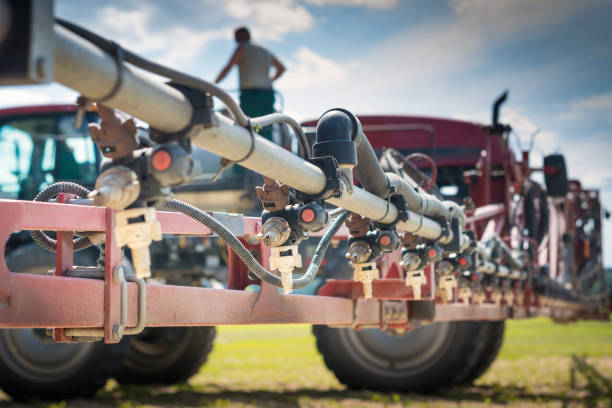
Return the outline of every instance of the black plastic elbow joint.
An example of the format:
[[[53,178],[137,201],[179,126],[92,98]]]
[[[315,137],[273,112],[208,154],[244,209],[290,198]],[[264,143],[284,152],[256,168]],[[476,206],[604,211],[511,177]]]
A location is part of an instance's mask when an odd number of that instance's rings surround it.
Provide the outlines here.
[[[319,119],[316,131],[316,140],[313,146],[313,156],[318,157],[331,156],[335,158],[339,167],[347,167],[351,168],[357,165],[357,149],[354,140],[359,130],[359,123],[357,118],[347,110],[336,108],[324,113]]]

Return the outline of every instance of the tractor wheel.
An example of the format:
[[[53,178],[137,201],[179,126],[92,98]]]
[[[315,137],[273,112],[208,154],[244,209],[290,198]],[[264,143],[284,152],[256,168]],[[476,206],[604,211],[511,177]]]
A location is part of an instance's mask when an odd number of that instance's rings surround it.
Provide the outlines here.
[[[103,387],[121,363],[125,350],[124,342],[112,345],[106,345],[102,343],[78,343],[68,344],[58,343],[46,336],[44,329],[0,329],[0,388],[15,400],[35,398],[50,400],[92,396],[97,390]],[[37,244],[31,243],[17,248],[7,256],[6,261],[9,269],[15,272],[34,273],[43,273],[52,268],[55,262],[55,255],[42,249]],[[75,254],[75,264],[84,265],[95,265],[97,257],[96,250],[85,250]]]
[[[541,243],[544,237],[548,233],[549,211],[546,193],[542,189],[538,184],[530,183],[526,187],[524,202],[525,224],[526,233],[529,238],[533,239],[539,243]]]
[[[357,331],[347,328],[332,328],[325,326],[313,326],[313,332],[316,337],[317,346],[328,368],[333,371],[339,381],[353,389],[367,389],[383,391],[407,391],[430,392],[455,383],[457,374],[474,366],[482,352],[485,343],[482,338],[484,324],[477,322],[438,322],[400,335],[375,329],[364,329]]]
[[[16,401],[34,398],[46,400],[60,400],[79,397],[91,397],[98,390],[103,387],[122,361],[125,350],[124,342],[112,345],[101,343],[78,343],[68,344],[58,343],[46,336],[44,329],[6,329],[0,331],[0,388]]]
[[[216,331],[214,327],[162,327],[160,328],[147,328],[141,334],[131,337],[129,341],[126,356],[121,367],[115,377],[121,384],[168,384],[184,382],[194,375],[205,362],[212,349]]]
[[[458,385],[468,385],[472,383],[486,372],[496,358],[499,352],[503,342],[505,323],[504,321],[497,321],[493,322],[485,322],[482,335],[484,342],[484,346],[481,350],[475,357],[475,362],[473,366],[467,370],[465,370],[455,378],[454,383]]]

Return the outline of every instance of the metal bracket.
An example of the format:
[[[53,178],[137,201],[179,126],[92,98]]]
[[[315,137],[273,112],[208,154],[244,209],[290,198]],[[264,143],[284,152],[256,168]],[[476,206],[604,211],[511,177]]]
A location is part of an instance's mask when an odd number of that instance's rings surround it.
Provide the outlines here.
[[[212,217],[221,223],[235,235],[238,236],[245,236],[244,220],[244,216],[241,214],[226,213],[216,212],[212,212]]]
[[[195,89],[169,81],[168,85],[182,92],[187,98],[193,108],[193,111],[190,123],[182,130],[174,133],[167,133],[154,128],[150,128],[150,139],[157,143],[164,143],[175,140],[180,141],[190,137],[196,125],[210,126],[216,124],[216,119],[213,110],[213,101],[211,95]]]
[[[386,330],[390,328],[404,327],[408,322],[408,309],[406,301],[398,301],[384,300],[380,302],[381,313],[380,324],[380,330]]]
[[[460,248],[461,238],[461,230],[459,226],[459,222],[456,217],[451,219],[450,225],[450,229],[452,233],[452,237],[453,237],[451,241],[440,245],[443,249],[448,252],[458,252],[462,249]]]
[[[113,279],[121,285],[120,320],[120,325],[115,325],[112,329],[113,335],[118,342],[124,335],[133,335],[141,333],[144,329],[146,325],[147,296],[146,283],[144,279],[131,275],[125,276],[123,267],[119,266],[113,270]],[[128,309],[128,292],[127,281],[136,283],[138,287],[138,320],[136,326],[132,327],[126,327],[127,323]],[[63,328],[64,335],[86,341],[101,339],[104,337],[104,328]],[[74,277],[99,279],[101,277],[100,270],[96,268],[91,268],[91,276],[87,276],[87,270],[82,269],[78,269],[69,275]]]
[[[331,156],[325,156],[323,157],[315,157],[308,160],[308,162],[320,168],[326,176],[326,184],[324,188],[320,193],[314,194],[308,194],[300,192],[297,192],[297,198],[304,202],[323,200],[333,197],[338,197],[341,193],[342,190],[341,175],[335,158]]]
[[[375,227],[385,229],[389,229],[399,222],[408,221],[409,217],[409,213],[406,201],[404,196],[393,191],[392,191],[388,198],[388,205],[392,204],[396,207],[398,214],[396,220],[390,224],[385,224],[375,221],[374,224]]]

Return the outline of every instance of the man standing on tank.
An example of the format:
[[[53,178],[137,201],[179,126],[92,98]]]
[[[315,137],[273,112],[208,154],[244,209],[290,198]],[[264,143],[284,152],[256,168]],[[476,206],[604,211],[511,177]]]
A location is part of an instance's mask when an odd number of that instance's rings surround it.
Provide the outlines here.
[[[238,65],[239,73],[240,97],[240,105],[243,111],[250,117],[256,117],[269,114],[274,112],[275,97],[272,83],[285,72],[285,67],[271,52],[264,47],[250,41],[250,31],[245,27],[240,27],[233,32],[238,45],[226,66],[222,70],[216,79],[216,84],[224,79],[234,65]],[[271,139],[270,127],[261,132],[262,136]],[[270,76],[270,66],[274,66],[276,71],[273,76]]]

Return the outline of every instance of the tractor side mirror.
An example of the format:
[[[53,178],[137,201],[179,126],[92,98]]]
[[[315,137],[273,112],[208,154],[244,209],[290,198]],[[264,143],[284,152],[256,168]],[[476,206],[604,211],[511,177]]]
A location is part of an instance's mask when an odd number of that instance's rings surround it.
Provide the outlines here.
[[[563,197],[567,194],[569,185],[567,175],[567,173],[564,156],[559,154],[555,154],[544,157],[544,170],[545,182],[547,190],[547,194],[552,197]]]

